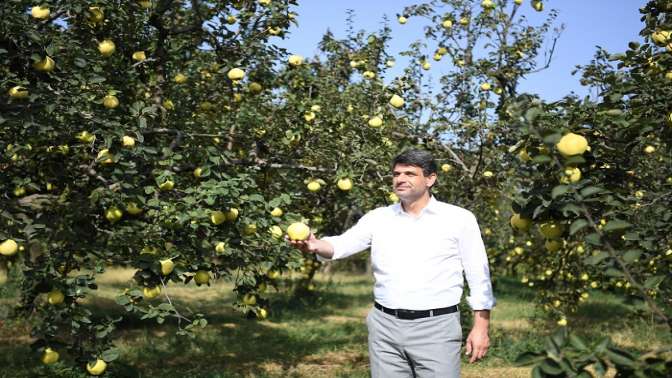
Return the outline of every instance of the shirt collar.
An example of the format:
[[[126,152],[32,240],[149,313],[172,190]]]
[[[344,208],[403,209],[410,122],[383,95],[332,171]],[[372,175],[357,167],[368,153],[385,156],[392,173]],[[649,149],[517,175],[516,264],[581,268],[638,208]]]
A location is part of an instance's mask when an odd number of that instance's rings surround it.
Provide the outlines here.
[[[425,213],[426,212],[433,213],[435,214],[439,212],[438,200],[432,195],[430,195],[430,199],[426,206],[421,210],[421,214]],[[394,205],[393,209],[396,215],[400,215],[400,214],[404,213],[404,211],[400,201]]]

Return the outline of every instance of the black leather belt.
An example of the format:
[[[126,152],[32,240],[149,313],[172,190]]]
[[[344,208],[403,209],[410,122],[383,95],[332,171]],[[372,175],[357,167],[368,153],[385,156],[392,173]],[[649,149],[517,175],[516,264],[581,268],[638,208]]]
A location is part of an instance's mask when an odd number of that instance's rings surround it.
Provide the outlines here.
[[[400,319],[410,320],[453,313],[458,311],[458,307],[457,305],[441,308],[426,310],[417,310],[395,309],[388,308],[383,306],[376,302],[374,302],[374,307],[383,312],[394,316]]]

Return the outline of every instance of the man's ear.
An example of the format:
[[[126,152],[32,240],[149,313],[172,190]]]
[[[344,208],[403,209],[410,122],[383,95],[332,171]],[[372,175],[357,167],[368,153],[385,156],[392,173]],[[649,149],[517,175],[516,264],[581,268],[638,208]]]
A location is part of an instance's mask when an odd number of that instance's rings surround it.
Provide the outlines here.
[[[435,173],[433,173],[428,176],[426,176],[427,184],[428,187],[432,187],[436,182],[437,178],[437,174]]]

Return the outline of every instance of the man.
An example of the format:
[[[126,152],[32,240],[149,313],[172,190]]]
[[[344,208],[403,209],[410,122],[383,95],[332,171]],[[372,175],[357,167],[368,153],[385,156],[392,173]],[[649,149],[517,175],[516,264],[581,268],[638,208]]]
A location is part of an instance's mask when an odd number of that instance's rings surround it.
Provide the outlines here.
[[[466,353],[472,363],[484,357],[489,345],[488,331],[490,310],[495,304],[489,274],[488,262],[476,218],[468,210],[436,200],[429,191],[437,179],[437,165],[429,151],[409,150],[396,157],[393,162],[393,188],[401,203],[375,209],[367,213],[350,229],[341,235],[319,239],[311,234],[307,240],[289,242],[304,252],[316,253],[321,261],[344,258],[370,247],[375,284],[374,289],[375,304],[367,317],[369,351],[372,377],[459,377],[462,334],[457,306],[462,294],[464,271],[470,288],[470,295],[467,300],[474,313],[474,325],[466,341]]]

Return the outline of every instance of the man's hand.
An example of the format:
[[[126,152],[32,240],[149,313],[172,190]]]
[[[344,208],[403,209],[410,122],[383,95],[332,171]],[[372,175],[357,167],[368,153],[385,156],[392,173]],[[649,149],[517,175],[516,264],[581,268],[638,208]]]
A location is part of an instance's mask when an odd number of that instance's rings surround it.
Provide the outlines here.
[[[316,243],[318,239],[314,236],[315,235],[311,232],[308,238],[304,240],[293,240],[286,236],[285,235],[285,239],[294,247],[304,252],[309,253],[317,253],[317,247]]]
[[[330,243],[322,240],[317,239],[311,231],[309,237],[305,240],[301,241],[297,240],[292,240],[285,236],[285,240],[286,240],[294,247],[306,253],[311,253],[318,254],[323,257],[328,259],[332,258],[333,254],[333,248]]]
[[[474,319],[475,317],[474,325],[466,341],[466,355],[470,357],[469,362],[473,363],[483,358],[486,354],[489,347],[489,342],[488,329],[490,312],[487,310],[478,310],[474,312]]]

